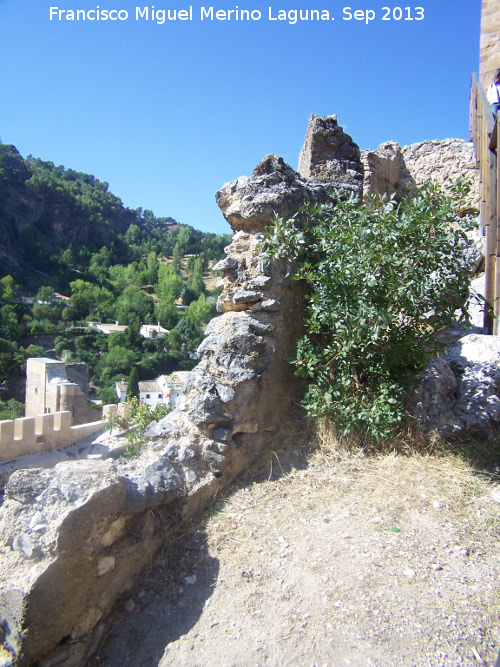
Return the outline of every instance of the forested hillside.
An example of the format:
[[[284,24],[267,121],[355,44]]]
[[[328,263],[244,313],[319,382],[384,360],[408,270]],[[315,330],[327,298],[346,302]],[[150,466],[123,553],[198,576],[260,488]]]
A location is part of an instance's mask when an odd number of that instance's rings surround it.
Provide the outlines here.
[[[115,380],[127,376],[136,366],[142,379],[153,379],[156,375],[193,366],[192,354],[201,340],[204,327],[215,312],[216,291],[207,288],[210,267],[224,255],[223,249],[230,241],[231,236],[200,232],[169,217],[158,218],[148,209],[126,209],[118,197],[109,192],[108,185],[92,176],[29,156],[24,160],[15,147],[0,144],[0,388],[7,388],[4,398],[9,396],[9,380],[23,374],[26,357],[44,354],[44,348],[28,343],[27,336],[50,334],[55,337],[55,351],[61,359],[88,362],[91,378],[104,401],[113,401]],[[123,333],[114,333],[108,336],[86,328],[89,321],[116,322],[129,328]],[[140,324],[161,324],[169,333],[163,338],[151,341],[139,335]]]
[[[50,276],[52,285],[61,289],[68,283],[69,272],[88,267],[92,255],[104,247],[108,249],[111,262],[125,264],[140,259],[143,254],[154,251],[159,255],[171,256],[177,240],[173,231],[180,232],[172,217],[157,217],[148,209],[132,210],[124,207],[120,198],[109,192],[108,183],[100,181],[93,176],[29,156],[24,159],[13,145],[0,144],[0,276],[11,275],[21,287],[35,290]],[[205,234],[192,229],[180,239],[185,254],[198,254],[204,252],[206,259],[220,254],[221,245],[215,234]]]

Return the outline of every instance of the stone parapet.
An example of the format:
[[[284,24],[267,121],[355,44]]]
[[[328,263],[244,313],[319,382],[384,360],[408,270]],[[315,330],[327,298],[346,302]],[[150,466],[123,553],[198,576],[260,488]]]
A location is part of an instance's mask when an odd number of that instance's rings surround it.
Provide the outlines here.
[[[101,420],[71,427],[71,414],[68,410],[59,412],[5,421],[0,421],[0,461],[4,461],[22,456],[62,449],[78,442],[89,435],[102,429],[105,422]],[[105,406],[109,408],[114,406]]]

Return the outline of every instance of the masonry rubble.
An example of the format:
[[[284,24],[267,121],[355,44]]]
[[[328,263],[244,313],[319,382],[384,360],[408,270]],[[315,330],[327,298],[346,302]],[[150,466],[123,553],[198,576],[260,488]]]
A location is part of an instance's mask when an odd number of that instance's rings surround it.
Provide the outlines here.
[[[302,329],[303,298],[299,285],[289,278],[290,267],[283,261],[264,265],[259,256],[259,237],[275,215],[293,216],[306,198],[314,202],[328,201],[332,187],[338,186],[345,194],[361,194],[362,168],[356,144],[338,127],[336,117],[327,117],[319,125],[337,139],[340,153],[337,164],[334,150],[327,153],[327,169],[315,173],[313,148],[303,151],[303,175],[296,172],[277,155],[267,155],[248,176],[224,185],[215,197],[234,234],[225,259],[215,268],[222,273],[217,317],[210,322],[199,351],[200,362],[185,381],[176,410],[147,430],[152,442],[136,460],[59,462],[53,469],[17,470],[5,486],[5,500],[0,510],[0,607],[4,624],[2,665],[28,665],[43,657],[45,665],[83,666],[103,631],[101,620],[155,553],[179,518],[189,519],[215,493],[226,486],[267,448],[300,388],[288,362]],[[314,146],[314,136],[310,136],[309,146]]]
[[[446,438],[453,436],[484,438],[497,433],[500,425],[500,337],[494,336],[472,333],[461,338],[446,353],[430,363],[425,373],[419,380],[414,394],[411,398],[410,409],[427,433],[435,432]]]

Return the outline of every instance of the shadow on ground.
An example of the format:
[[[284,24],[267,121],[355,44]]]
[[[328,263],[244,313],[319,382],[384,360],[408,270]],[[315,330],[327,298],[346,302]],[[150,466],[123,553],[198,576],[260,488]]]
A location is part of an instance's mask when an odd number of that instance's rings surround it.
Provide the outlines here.
[[[183,636],[197,623],[211,594],[219,573],[219,560],[207,555],[205,535],[198,530],[188,535],[176,551],[179,556],[179,564],[169,570],[169,562],[173,553],[164,551],[156,559],[153,567],[120,602],[110,621],[101,647],[89,663],[89,667],[121,667],[128,665],[147,667],[156,667],[160,661],[167,645]]]
[[[185,527],[185,533],[163,548],[157,556],[150,571],[138,578],[129,594],[124,596],[106,622],[106,630],[99,649],[88,663],[89,667],[122,667],[126,665],[145,667],[157,667],[168,645],[186,634],[195,626],[209,601],[218,578],[219,570],[219,560],[208,555],[206,534],[203,529],[205,521],[201,520],[197,527]],[[275,480],[295,469],[304,469],[307,465],[307,452],[310,434],[300,417],[297,424],[288,424],[278,432],[271,445],[259,462],[233,485],[216,498],[206,510],[208,514],[217,513],[234,491],[250,481],[257,483],[271,479]]]
[[[162,550],[156,558],[152,568],[137,581],[135,587],[122,599],[107,622],[107,631],[100,648],[89,663],[89,667],[122,667],[126,665],[157,667],[171,643],[187,635],[185,645],[180,649],[182,656],[200,654],[200,643],[204,638],[190,632],[196,625],[210,601],[214,589],[218,582],[220,565],[219,560],[208,555],[207,538],[204,530],[205,520],[197,519],[197,525],[185,528],[185,532]],[[288,425],[289,432],[277,435],[269,450],[262,456],[261,461],[216,499],[207,510],[207,514],[217,514],[237,489],[270,480],[277,480],[295,470],[307,469],[311,445],[311,432],[299,422],[293,429]],[[466,459],[478,474],[498,477],[500,470],[500,437],[484,442],[470,440],[451,443],[439,441],[433,451],[426,450],[423,454],[439,458],[451,454]],[[349,451],[340,450],[332,456],[357,458],[357,465],[362,465],[362,458],[380,457],[380,451],[365,445]],[[197,647],[189,645],[194,637],[198,643]],[[226,630],[220,625],[216,631]]]

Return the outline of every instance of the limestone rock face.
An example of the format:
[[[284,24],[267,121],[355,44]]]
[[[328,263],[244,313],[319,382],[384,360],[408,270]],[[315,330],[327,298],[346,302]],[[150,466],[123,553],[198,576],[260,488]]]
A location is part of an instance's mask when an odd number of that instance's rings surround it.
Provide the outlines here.
[[[297,384],[287,360],[295,350],[296,341],[302,330],[302,296],[296,284],[287,277],[287,265],[274,264],[264,268],[260,259],[256,235],[239,230],[225,251],[234,262],[225,263],[222,291],[217,308],[223,314],[210,322],[206,330],[206,337],[198,349],[200,363],[189,375],[179,409],[187,414],[187,418],[207,435],[217,441],[248,446],[258,451],[275,428]]]
[[[371,195],[394,194],[399,198],[404,195],[408,187],[414,186],[414,181],[405,164],[401,147],[395,141],[389,141],[380,145],[376,151],[362,150],[361,157],[364,167],[364,181],[363,192],[364,196]]]
[[[309,183],[296,172],[277,155],[269,154],[254,169],[251,177],[243,176],[230,183],[225,184],[216,195],[216,200],[225,218],[235,232],[241,230],[255,234],[263,231],[271,224],[275,215],[288,218],[295,214],[306,200],[324,203],[329,199],[327,188],[316,183]],[[224,261],[233,261],[230,256]]]
[[[495,432],[500,422],[500,337],[475,334],[469,334],[461,339],[444,355],[437,360],[431,362],[425,375],[421,378],[411,399],[410,411],[417,417],[426,432],[436,431],[445,438],[454,435],[469,435],[485,437]]]
[[[337,116],[319,117],[312,113],[309,123],[304,143],[299,156],[298,172],[304,179],[311,179],[321,183],[330,183],[343,188],[359,197],[362,195],[363,181],[363,165],[361,161],[359,148],[337,123]]]
[[[472,181],[471,202],[478,198],[479,190],[479,177],[472,144],[460,139],[444,139],[446,140],[426,141],[401,148],[396,142],[391,141],[381,144],[376,151],[362,150],[361,155],[364,166],[364,194],[381,195],[385,194],[390,195],[395,194],[398,198],[404,195],[407,189],[428,181],[444,185],[451,180],[466,179]]]
[[[496,0],[482,0],[481,21],[480,48],[480,82],[487,88],[492,80],[494,72],[499,66],[500,46],[499,42],[500,26],[500,9]]]
[[[402,150],[403,157],[406,167],[417,185],[429,181],[444,184],[450,180],[455,180],[459,178],[471,180],[473,186],[470,197],[472,201],[477,200],[479,195],[479,176],[474,155],[473,145],[461,139],[452,138],[443,140],[425,141],[406,146]]]
[[[168,504],[184,492],[186,476],[181,465],[171,464],[167,456],[161,457],[142,466],[126,466],[119,472],[115,462],[84,460],[59,463],[52,469],[21,469],[14,473],[5,487],[5,497],[0,516],[0,548],[2,567],[0,571],[0,610],[5,621],[1,656],[3,665],[29,665],[68,635],[75,642],[91,632],[143,565],[159,547],[162,540],[155,524],[162,512],[155,517],[146,509]],[[84,665],[89,646],[84,643],[65,647],[62,653],[67,657],[56,664]]]

